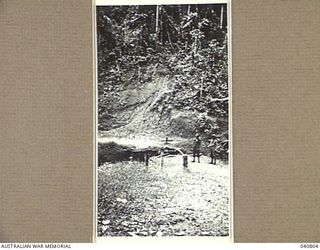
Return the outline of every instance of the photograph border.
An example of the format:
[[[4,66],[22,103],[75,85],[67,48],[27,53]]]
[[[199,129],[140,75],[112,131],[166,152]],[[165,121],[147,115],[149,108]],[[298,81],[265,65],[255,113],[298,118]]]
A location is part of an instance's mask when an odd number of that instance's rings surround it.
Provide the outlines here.
[[[181,238],[184,240],[185,247],[196,242],[201,242],[205,244],[216,243],[234,243],[234,201],[233,178],[233,149],[232,104],[232,0],[212,0],[208,1],[192,0],[163,0],[159,1],[153,0],[136,0],[129,2],[125,0],[92,0],[93,42],[93,54],[94,82],[93,86],[94,100],[95,106],[93,124],[95,129],[94,134],[94,153],[95,157],[94,162],[94,193],[93,197],[94,201],[93,214],[93,242],[98,243],[103,243],[114,244],[118,247],[121,243],[125,247],[130,247],[130,245],[135,243],[154,244],[156,241],[160,243],[170,242],[173,243],[176,241],[180,244],[181,237],[174,236],[162,237],[115,237],[109,236],[99,237],[98,234],[97,222],[98,206],[98,126],[98,90],[97,86],[98,82],[97,43],[97,29],[96,10],[98,6],[119,6],[123,5],[127,6],[132,5],[157,5],[194,4],[227,4],[227,23],[228,45],[228,120],[229,152],[228,156],[229,172],[229,237],[217,236],[215,237],[211,236],[207,237],[185,236]]]

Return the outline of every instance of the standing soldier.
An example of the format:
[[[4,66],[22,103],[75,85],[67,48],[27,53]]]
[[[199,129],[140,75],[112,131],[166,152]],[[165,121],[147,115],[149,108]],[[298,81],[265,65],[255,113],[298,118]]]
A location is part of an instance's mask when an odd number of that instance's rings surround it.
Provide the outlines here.
[[[216,165],[217,156],[218,156],[220,149],[219,140],[220,142],[219,138],[218,138],[214,135],[212,139],[210,139],[208,147],[210,148],[210,154],[211,160],[210,164],[212,164]]]
[[[193,152],[193,161],[191,162],[195,162],[195,157],[199,158],[198,159],[198,163],[200,163],[200,153],[201,139],[199,134],[197,133],[194,141]]]

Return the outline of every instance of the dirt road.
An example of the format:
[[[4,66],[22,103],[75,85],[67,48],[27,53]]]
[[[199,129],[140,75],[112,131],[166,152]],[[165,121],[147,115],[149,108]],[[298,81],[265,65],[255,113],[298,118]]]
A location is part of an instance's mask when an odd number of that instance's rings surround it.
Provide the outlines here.
[[[121,162],[113,164],[106,164],[100,167],[98,171],[98,236],[229,236],[229,183],[230,169],[228,165],[210,165],[208,157],[202,157],[201,163],[192,163],[189,155],[189,166],[186,170],[182,166],[182,156],[176,156],[164,159],[164,167],[160,167],[160,158],[152,157],[148,167],[138,162]]]

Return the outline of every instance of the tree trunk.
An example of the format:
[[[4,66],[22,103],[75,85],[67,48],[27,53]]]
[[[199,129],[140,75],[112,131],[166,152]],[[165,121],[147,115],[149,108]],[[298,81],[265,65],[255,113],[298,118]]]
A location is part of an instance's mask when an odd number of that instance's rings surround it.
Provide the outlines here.
[[[159,27],[159,5],[157,5],[156,8],[156,17],[155,26],[156,28],[155,29],[156,33],[158,33]]]
[[[194,43],[193,46],[193,53],[196,54],[197,50],[198,37],[195,37]]]
[[[162,35],[163,31],[163,21],[162,23],[163,19],[162,21],[161,10],[161,6],[159,6],[159,10],[160,16],[159,14],[160,29],[160,43],[163,44],[163,33]]]
[[[167,29],[167,33],[169,42],[173,50],[175,50],[172,43],[169,31],[169,29]]]
[[[220,20],[220,29],[222,29],[223,25],[223,13],[224,9],[222,4],[221,6]]]
[[[203,94],[203,83],[204,79],[205,78],[201,77],[200,91],[200,100],[202,98]]]

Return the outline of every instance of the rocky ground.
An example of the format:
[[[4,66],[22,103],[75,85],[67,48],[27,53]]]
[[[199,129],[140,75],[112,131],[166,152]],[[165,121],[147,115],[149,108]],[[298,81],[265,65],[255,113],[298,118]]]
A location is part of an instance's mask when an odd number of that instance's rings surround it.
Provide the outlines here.
[[[165,157],[163,168],[161,166],[159,157],[152,157],[148,167],[139,162],[120,162],[112,164],[106,163],[98,168],[98,236],[229,236],[229,212],[230,170],[229,165],[220,162],[216,165],[208,164],[210,158],[203,156],[200,163],[192,163],[189,155],[189,165],[187,169],[182,168],[182,156]]]

